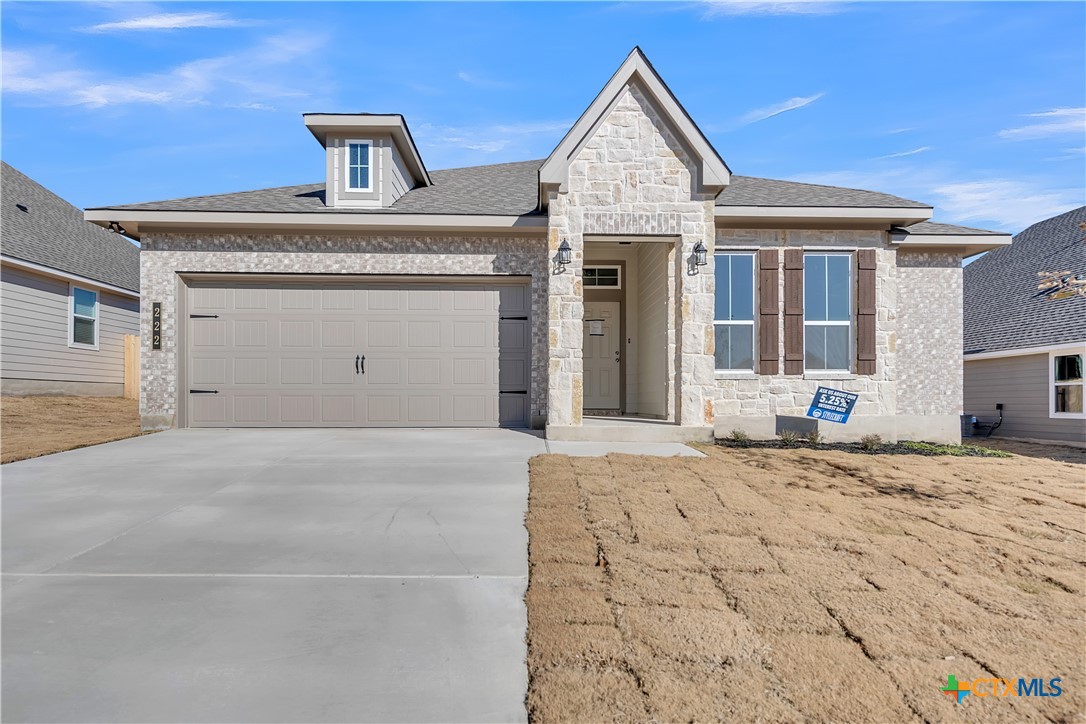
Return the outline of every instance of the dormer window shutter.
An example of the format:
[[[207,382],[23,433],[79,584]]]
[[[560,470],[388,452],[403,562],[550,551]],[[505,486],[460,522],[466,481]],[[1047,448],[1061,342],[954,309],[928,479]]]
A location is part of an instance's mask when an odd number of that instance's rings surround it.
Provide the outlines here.
[[[758,253],[758,277],[759,321],[758,331],[759,353],[758,373],[764,375],[777,375],[779,370],[779,253],[777,249],[760,249]]]
[[[876,249],[860,249],[856,255],[857,277],[856,312],[856,359],[855,372],[859,375],[872,375],[876,373],[876,324],[877,312],[876,289]]]
[[[804,254],[802,249],[784,249],[784,339],[785,355],[784,374],[789,375],[802,375],[804,370]]]

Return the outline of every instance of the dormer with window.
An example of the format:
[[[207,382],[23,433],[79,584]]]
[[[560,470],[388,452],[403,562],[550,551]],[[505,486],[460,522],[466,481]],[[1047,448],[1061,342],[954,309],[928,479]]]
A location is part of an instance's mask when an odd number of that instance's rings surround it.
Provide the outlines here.
[[[431,185],[431,181],[404,120],[401,115],[339,114],[304,114],[306,125],[326,150],[326,206],[334,208],[388,208],[412,188]]]

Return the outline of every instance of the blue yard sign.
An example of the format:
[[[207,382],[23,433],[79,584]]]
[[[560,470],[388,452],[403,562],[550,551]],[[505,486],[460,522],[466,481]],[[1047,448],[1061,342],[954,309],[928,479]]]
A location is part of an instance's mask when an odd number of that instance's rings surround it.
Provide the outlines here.
[[[838,423],[846,423],[858,398],[857,394],[840,391],[819,386],[813,400],[807,412],[807,417]]]

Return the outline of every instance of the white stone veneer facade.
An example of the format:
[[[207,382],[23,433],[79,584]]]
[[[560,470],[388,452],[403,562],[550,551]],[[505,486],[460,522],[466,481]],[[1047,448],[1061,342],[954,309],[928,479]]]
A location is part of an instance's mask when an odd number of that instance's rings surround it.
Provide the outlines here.
[[[711,265],[695,275],[687,272],[687,262],[699,240],[711,249],[713,241],[713,196],[694,191],[694,164],[637,84],[626,88],[611,112],[571,162],[567,190],[549,195],[548,252],[552,260],[564,240],[573,248],[573,262],[561,273],[550,274],[548,349],[549,363],[548,427],[579,426],[582,421],[583,379],[582,347],[583,294],[582,277],[585,235],[663,237],[673,245],[669,255],[668,368],[665,381],[668,418],[684,426],[703,427],[712,426],[714,393],[712,344],[713,276]]]

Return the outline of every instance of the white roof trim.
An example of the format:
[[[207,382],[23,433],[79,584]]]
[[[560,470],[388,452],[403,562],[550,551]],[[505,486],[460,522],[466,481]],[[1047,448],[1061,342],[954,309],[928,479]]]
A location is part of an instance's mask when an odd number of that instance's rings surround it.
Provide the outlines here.
[[[325,231],[379,230],[432,231],[488,231],[519,230],[545,232],[548,224],[547,216],[486,216],[482,215],[347,213],[280,213],[124,210],[95,209],[85,211],[84,216],[87,221],[106,227],[112,221],[119,221],[129,234],[137,235],[151,227],[183,230],[184,228],[221,229],[240,227],[286,231],[313,228]]]
[[[1086,352],[1086,340],[1080,342],[1076,342],[1015,349],[1001,350],[989,352],[963,353],[963,360],[968,361],[1043,354],[1054,352],[1071,351],[1081,351]]]
[[[364,133],[372,131],[387,132],[391,134],[412,174],[422,185],[431,186],[432,182],[404,119],[400,114],[347,114],[325,113],[305,113],[302,117],[308,129],[323,146],[327,147],[327,134],[332,133]]]
[[[133,298],[139,299],[139,292],[106,283],[86,277],[43,265],[34,263],[4,255],[0,255],[0,262],[6,265],[35,272],[91,287],[97,288]]]
[[[715,216],[719,218],[736,217],[784,217],[805,216],[823,218],[881,218],[889,216],[899,216],[922,221],[930,219],[932,210],[930,207],[859,207],[801,206],[715,206]]]
[[[714,215],[717,222],[733,225],[739,223],[756,223],[760,225],[777,220],[790,223],[806,222],[852,221],[892,225],[910,225],[931,219],[932,208],[922,207],[819,207],[793,206],[715,206]]]
[[[564,185],[568,180],[569,164],[605,119],[628,85],[637,82],[656,104],[700,162],[698,182],[702,185],[719,189],[730,183],[730,170],[663,81],[640,49],[635,47],[619,68],[540,168],[540,183]]]

